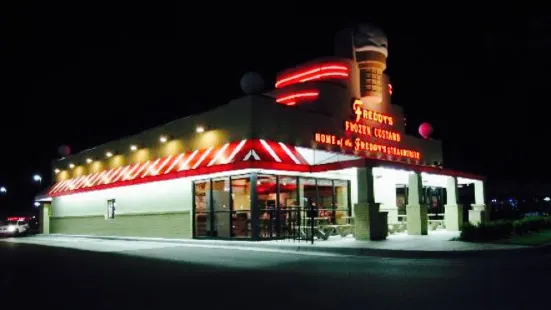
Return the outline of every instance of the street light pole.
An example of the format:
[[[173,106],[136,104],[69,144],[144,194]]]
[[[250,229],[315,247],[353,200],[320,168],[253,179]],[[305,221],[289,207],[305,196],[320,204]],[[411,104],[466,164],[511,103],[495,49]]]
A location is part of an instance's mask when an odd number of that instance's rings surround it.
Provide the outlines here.
[[[33,179],[34,181],[39,183],[39,187],[41,190],[42,186],[42,178],[39,174],[35,174],[33,177]]]

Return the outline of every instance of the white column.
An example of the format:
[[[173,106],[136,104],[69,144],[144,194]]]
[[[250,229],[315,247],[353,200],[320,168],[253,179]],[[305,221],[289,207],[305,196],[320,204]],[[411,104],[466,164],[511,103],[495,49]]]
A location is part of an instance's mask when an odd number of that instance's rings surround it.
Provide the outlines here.
[[[452,176],[447,176],[446,185],[447,203],[445,206],[445,221],[446,229],[450,231],[456,231],[460,230],[462,225],[463,219],[463,210],[462,206],[458,204],[458,193],[457,178]]]
[[[484,182],[480,180],[476,180],[474,183],[475,197],[475,205],[485,205],[484,185]]]
[[[49,234],[50,232],[50,219],[51,209],[52,207],[50,203],[45,203],[42,205],[41,214],[41,221],[40,226],[41,234]]]
[[[398,223],[398,212],[396,194],[396,182],[394,178],[390,175],[383,175],[383,176],[375,180],[375,194],[376,202],[381,203],[380,207],[381,211],[388,212],[388,220],[390,224],[394,224]]]
[[[428,234],[428,230],[427,207],[421,202],[422,192],[422,179],[419,173],[416,172],[409,175],[408,188],[408,205],[406,206],[407,224],[407,230],[409,235],[424,235]]]
[[[367,167],[365,168],[358,168],[357,173],[357,199],[358,203],[375,203],[375,193],[374,184],[373,167]]]
[[[474,180],[474,186],[475,202],[472,206],[472,210],[469,210],[469,222],[474,225],[476,225],[482,222],[486,221],[487,213],[485,202],[485,198],[484,181],[480,180]]]
[[[388,214],[379,212],[379,204],[375,202],[374,189],[373,167],[366,167],[362,168],[358,168],[357,179],[358,188],[357,195],[357,199],[358,203],[354,205],[354,228],[356,240],[381,240],[386,238],[388,232],[387,215]]]

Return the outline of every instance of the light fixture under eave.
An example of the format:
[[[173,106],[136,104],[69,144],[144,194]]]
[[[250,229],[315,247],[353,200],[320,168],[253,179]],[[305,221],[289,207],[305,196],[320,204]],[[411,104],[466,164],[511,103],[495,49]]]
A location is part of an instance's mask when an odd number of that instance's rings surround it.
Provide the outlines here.
[[[93,162],[93,159],[89,158],[88,159],[87,157],[86,162],[89,164]]]
[[[159,140],[161,143],[166,143],[168,140],[169,139],[165,136],[161,136]]]
[[[70,163],[69,166],[69,168],[73,169],[75,166],[73,163]]]
[[[105,154],[107,158],[109,158],[113,156],[113,153],[109,151],[107,152],[105,153],[107,154]]]
[[[55,174],[56,174],[60,173],[60,169],[56,169],[58,168],[54,169]]]
[[[196,132],[199,133],[203,133],[205,130],[203,126],[199,126],[196,128]]]
[[[131,151],[137,151],[138,150],[138,146],[136,145],[131,145],[130,148]]]

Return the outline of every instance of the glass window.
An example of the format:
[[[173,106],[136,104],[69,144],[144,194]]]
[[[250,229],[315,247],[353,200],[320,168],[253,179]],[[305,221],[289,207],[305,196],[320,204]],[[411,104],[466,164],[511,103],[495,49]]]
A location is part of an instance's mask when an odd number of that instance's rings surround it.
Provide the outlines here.
[[[257,184],[256,184],[258,199],[259,212],[260,238],[273,238],[278,235],[277,218],[278,211],[281,207],[278,205],[277,186],[277,180],[276,176],[268,175],[257,175]]]
[[[309,227],[316,224],[310,219],[318,217],[317,196],[316,179],[312,178],[306,178],[300,177],[298,189],[300,206],[301,207],[300,216],[301,226]]]
[[[298,198],[298,190],[297,185],[298,177],[284,176],[279,176],[279,214],[277,224],[278,226],[276,230],[278,233],[278,237],[292,237],[290,236],[298,237],[300,234],[299,226],[301,222],[300,212],[301,214],[300,204]]]
[[[280,206],[287,208],[291,208],[296,207],[300,205],[297,199],[297,177],[279,176],[280,192]]]
[[[349,189],[348,187],[349,182],[341,180],[334,180],[335,204],[335,215],[334,222],[338,225],[349,224],[350,209],[349,202],[349,197],[348,193]]]
[[[312,178],[307,178],[299,177],[299,205],[302,207],[310,206],[310,204],[315,204],[317,199],[316,190],[316,180]]]
[[[228,177],[224,178],[212,179],[212,208],[214,223],[213,221],[214,226],[213,235],[222,238],[230,238],[231,236],[230,217],[231,213],[230,206],[230,189],[229,178]]]
[[[211,235],[210,230],[211,232],[210,222],[211,224],[210,201],[209,197],[210,193],[210,180],[206,180],[202,181],[198,181],[194,183],[194,188],[195,222],[195,237],[205,237]]]
[[[232,237],[241,238],[251,238],[251,198],[250,196],[251,192],[250,175],[245,176],[237,176],[231,178],[231,204],[232,218],[231,216],[232,223],[231,227],[232,231]]]
[[[329,180],[317,179],[317,202],[318,212],[317,216],[321,218],[325,218],[329,222],[333,223],[335,218],[335,213],[333,199],[333,181]]]

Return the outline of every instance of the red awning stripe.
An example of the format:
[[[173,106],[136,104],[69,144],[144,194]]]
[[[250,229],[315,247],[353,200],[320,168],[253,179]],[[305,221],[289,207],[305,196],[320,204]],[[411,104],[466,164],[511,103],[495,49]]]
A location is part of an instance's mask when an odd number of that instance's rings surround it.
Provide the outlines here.
[[[308,164],[293,147],[282,143],[260,139],[251,139],[227,143],[223,145],[160,158],[142,163],[137,163],[77,177],[72,179],[60,181],[50,188],[48,194],[58,196],[72,193],[81,189],[91,189],[116,184],[123,184],[136,179],[153,180],[163,175],[178,173],[188,170],[192,170],[244,161],[272,162],[290,165],[304,165]]]
[[[189,169],[191,161],[196,157],[199,152],[197,149],[187,156],[184,160],[182,160],[181,164],[179,164],[177,171],[180,171]]]
[[[175,157],[172,162],[168,166],[167,164],[167,169],[165,169],[164,174],[167,174],[174,170],[175,168],[177,169],[181,163],[181,162],[186,154],[184,153]]]

